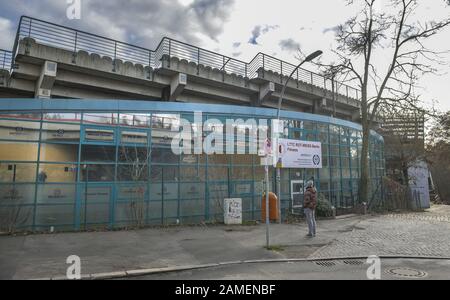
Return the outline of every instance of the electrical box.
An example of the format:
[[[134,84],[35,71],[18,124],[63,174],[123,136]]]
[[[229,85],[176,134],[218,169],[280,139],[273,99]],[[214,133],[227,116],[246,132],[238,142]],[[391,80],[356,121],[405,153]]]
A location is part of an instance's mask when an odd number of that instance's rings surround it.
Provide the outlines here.
[[[224,199],[224,223],[227,225],[241,225],[243,221],[242,214],[242,199],[238,198],[234,198],[232,199]]]

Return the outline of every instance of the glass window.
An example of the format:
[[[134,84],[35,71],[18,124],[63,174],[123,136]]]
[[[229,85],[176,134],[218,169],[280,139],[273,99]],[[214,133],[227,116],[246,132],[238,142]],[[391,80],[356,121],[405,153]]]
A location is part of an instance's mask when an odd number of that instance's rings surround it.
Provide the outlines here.
[[[174,154],[171,149],[159,148],[153,148],[151,152],[151,160],[154,165],[156,163],[159,164],[163,163],[168,164],[178,164],[180,160],[180,156]]]
[[[53,122],[72,123],[80,123],[82,114],[80,113],[60,113],[54,112],[56,113],[45,113],[43,116],[43,120],[49,122]]]
[[[130,165],[119,165],[117,171],[117,180],[120,181],[131,181],[135,182],[138,181],[147,181],[148,179],[148,165],[144,164],[134,164]]]
[[[350,154],[350,147],[346,146],[341,146],[341,155],[344,156],[349,156]]]
[[[329,125],[325,123],[317,123],[317,130],[319,130],[319,131],[328,133]]]
[[[149,114],[127,114],[121,113],[119,117],[119,124],[123,126],[138,127],[150,127],[151,125],[151,119]]]
[[[198,155],[181,155],[181,159],[180,162],[182,164],[191,165],[197,164],[199,161],[200,160]]]
[[[40,162],[78,162],[78,150],[79,146],[76,144],[71,145],[57,144],[46,144],[42,143],[40,151]]]
[[[128,201],[134,199],[146,199],[146,197],[148,190],[148,185],[145,181],[145,183],[135,183],[117,184],[117,198],[120,200]]]
[[[144,145],[144,146],[149,144],[149,141],[147,132],[141,131],[122,131],[121,134],[121,143],[124,144],[133,144]]]
[[[81,180],[81,181],[86,182],[109,182],[114,181],[115,170],[115,166],[113,165],[98,165],[89,164],[85,165],[82,165],[80,174]]]
[[[116,160],[116,147],[114,146],[109,146],[87,145],[82,145],[81,154],[81,161],[86,162],[115,162]]]
[[[330,146],[330,155],[335,156],[339,156],[340,154],[339,150],[339,146]]]
[[[254,174],[256,182],[258,180],[264,180],[265,178],[265,168],[263,167],[258,167],[260,166],[256,167],[255,168],[255,174]]]
[[[28,122],[20,120],[0,120],[0,139],[9,140],[39,141],[39,137],[40,123],[38,122]]]
[[[323,143],[328,143],[328,133],[326,132],[319,132],[318,135],[318,140]]]
[[[21,120],[38,121],[42,120],[41,119],[41,114],[39,113],[14,113],[10,114],[6,113],[0,113],[0,118],[4,118]]]
[[[38,185],[37,198],[38,204],[53,204],[58,203],[73,204],[75,203],[76,189],[75,185],[71,184],[48,184],[44,185]],[[73,206],[71,206],[71,214],[73,214]],[[60,223],[68,222],[66,220]],[[64,217],[68,217],[67,215]]]
[[[329,181],[327,180],[321,180],[320,183],[320,190],[323,191],[328,191],[329,189]]]
[[[43,123],[42,130],[42,135],[41,140],[45,142],[70,143],[79,143],[80,139],[80,126],[78,125],[63,124],[51,123]]]
[[[205,196],[205,184],[195,183],[181,183],[180,186],[180,192],[181,198],[182,200],[187,199],[193,199],[204,198]]]
[[[6,163],[0,163],[0,182],[4,183],[25,182],[36,182],[36,164]]]
[[[205,168],[203,167],[198,167],[200,168],[194,167],[186,167],[182,166],[184,167],[180,167],[180,177],[182,181],[205,181]]]
[[[331,183],[331,190],[339,190],[341,189],[340,180],[333,180]]]
[[[311,121],[304,121],[303,124],[304,125],[303,128],[307,130],[315,130],[316,128],[316,123]]]
[[[89,142],[105,142],[110,143],[114,142],[115,138],[114,134],[114,130],[109,130],[97,128],[87,128],[85,131],[85,140]]]
[[[179,173],[178,168],[177,166],[152,166],[151,169],[151,180],[153,181],[157,181],[159,182],[163,180],[166,181],[178,181],[179,177]]]
[[[341,169],[336,168],[332,168],[334,169],[331,169],[331,175],[333,179],[341,178]]]
[[[290,172],[290,179],[293,180],[303,180],[304,174],[304,170],[298,169],[291,169]]]
[[[335,144],[335,145],[339,144],[339,135],[334,134],[330,134],[330,142],[331,144]]]
[[[214,167],[210,166],[208,169],[208,180],[211,181],[228,181],[228,167]]]
[[[179,195],[178,191],[179,185],[178,183],[167,183],[163,184],[164,200],[178,200],[179,196],[177,195]],[[175,215],[176,217],[176,209],[177,203],[175,202],[174,201]],[[167,207],[167,201],[164,205],[165,211]]]
[[[349,158],[343,157],[341,157],[341,168],[349,168],[350,166],[350,162]]]
[[[305,136],[304,137],[306,141],[315,141],[317,140],[316,135],[315,133],[311,132],[305,132]]]
[[[327,179],[330,177],[330,170],[328,168],[324,168],[320,170],[320,178]]]
[[[330,129],[330,133],[335,134],[340,134],[340,130],[339,126],[334,125],[330,125],[329,127]]]
[[[117,124],[118,122],[118,117],[116,113],[98,113],[93,112],[89,113],[84,113],[83,118],[83,123],[85,124],[89,124],[104,125],[102,124],[110,125]]]
[[[249,180],[253,179],[253,169],[250,167],[233,167],[232,170],[232,179],[235,180]]]
[[[154,114],[152,117],[152,128],[157,130],[174,131],[178,131],[180,127],[180,117],[179,115],[169,114]]]
[[[232,156],[224,155],[211,155],[209,156],[208,157],[208,164],[222,164],[226,165],[229,164],[231,157]]]
[[[330,159],[330,166],[333,167],[340,167],[340,157],[336,156],[331,156]]]
[[[253,163],[253,155],[235,155],[232,157],[232,161],[234,165],[238,164],[243,165],[252,165]]]
[[[150,153],[149,149],[144,147],[132,146],[120,146],[118,150],[118,161],[122,163],[129,163],[144,164],[149,163]]]
[[[77,178],[77,165],[73,164],[40,164],[39,168],[38,179],[37,181],[41,183],[71,183],[76,182]]]
[[[38,143],[13,142],[0,142],[0,161],[37,161]]]
[[[322,165],[324,168],[328,167],[329,163],[328,165],[329,160],[328,155],[324,155],[322,159]]]
[[[281,169],[280,172],[281,170],[280,174],[281,176],[281,180],[289,180],[290,178],[290,170],[288,169]]]
[[[292,139],[300,140],[301,138],[301,132],[299,131],[293,131],[292,134]]]
[[[349,178],[351,177],[350,170],[349,168],[345,167],[344,166],[341,170],[342,174],[342,178]]]

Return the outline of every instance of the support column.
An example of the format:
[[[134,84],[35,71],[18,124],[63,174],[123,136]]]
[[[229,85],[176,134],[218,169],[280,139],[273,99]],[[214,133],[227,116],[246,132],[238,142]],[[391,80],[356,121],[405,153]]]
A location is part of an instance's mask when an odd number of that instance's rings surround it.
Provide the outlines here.
[[[358,122],[358,124],[361,120],[361,110],[359,109],[352,112],[352,121],[354,122]]]
[[[259,101],[259,106],[261,105],[270,98],[275,91],[275,84],[272,82],[268,82],[260,86]]]
[[[53,87],[56,78],[57,70],[57,62],[46,61],[42,67],[40,76],[36,82],[35,93],[35,97],[38,98],[51,99],[51,91]]]
[[[172,79],[170,89],[170,95],[169,100],[172,101],[176,101],[178,97],[182,92],[186,86],[187,84],[187,75],[183,73],[179,73],[181,74],[178,74]]]

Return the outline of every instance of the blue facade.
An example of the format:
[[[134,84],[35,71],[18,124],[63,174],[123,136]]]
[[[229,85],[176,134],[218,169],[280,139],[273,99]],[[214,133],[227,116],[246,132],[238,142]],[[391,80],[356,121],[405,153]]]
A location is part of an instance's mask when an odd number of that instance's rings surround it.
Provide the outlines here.
[[[27,230],[47,230],[52,226],[59,230],[80,230],[94,228],[113,228],[137,225],[151,225],[223,221],[223,198],[243,198],[244,220],[259,220],[261,216],[261,197],[263,189],[264,169],[257,155],[174,155],[170,146],[175,131],[180,129],[172,127],[179,119],[193,120],[195,112],[203,112],[203,121],[213,119],[224,120],[231,119],[265,119],[269,121],[276,118],[276,110],[241,106],[114,100],[77,100],[1,99],[0,104],[0,204],[1,226]],[[322,142],[324,168],[319,170],[282,169],[282,215],[291,209],[293,184],[314,178],[319,191],[338,208],[353,207],[358,201],[359,157],[362,143],[361,126],[350,122],[318,115],[283,111],[281,116],[285,124],[285,138]],[[370,155],[372,191],[376,195],[379,191],[384,173],[383,138],[372,132]],[[275,170],[271,168],[271,186],[275,190]]]

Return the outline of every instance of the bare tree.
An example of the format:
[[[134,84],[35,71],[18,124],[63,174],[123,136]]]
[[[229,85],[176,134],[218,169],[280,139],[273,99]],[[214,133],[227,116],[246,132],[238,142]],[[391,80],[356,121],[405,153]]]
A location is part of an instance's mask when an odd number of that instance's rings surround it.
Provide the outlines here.
[[[151,152],[148,145],[135,144],[126,146],[122,145],[119,150],[119,160],[125,163],[120,171],[119,176],[121,180],[134,182],[132,187],[131,187],[129,203],[129,214],[135,226],[139,228],[145,225],[145,200],[146,188],[148,177],[148,167],[151,156]]]
[[[26,209],[25,200],[17,188],[12,184],[11,187],[6,194],[0,197],[0,231],[4,231],[10,234],[14,234],[17,228],[28,223],[31,213],[30,211]]]
[[[419,95],[415,92],[420,78],[425,74],[437,74],[438,70],[433,66],[445,64],[442,57],[444,53],[427,48],[424,42],[437,34],[450,24],[450,18],[438,21],[417,21],[413,18],[418,7],[418,0],[395,0],[385,1],[384,5],[389,8],[390,13],[377,12],[376,0],[348,0],[348,5],[358,5],[362,7],[358,15],[349,19],[346,23],[337,27],[336,34],[337,48],[333,51],[337,58],[337,62],[327,64],[317,63],[325,73],[334,74],[339,73],[344,82],[356,82],[361,90],[361,112],[363,132],[363,141],[361,157],[360,200],[369,199],[369,159],[370,131],[374,126],[381,109],[404,108],[411,108],[422,109]],[[385,65],[375,65],[375,54],[379,51],[388,57]]]
[[[447,113],[443,114],[434,122],[433,127],[428,136],[427,145],[427,158],[431,166],[431,173],[432,173],[436,191],[442,201],[450,205],[450,188],[448,184],[448,179],[450,176],[450,110]]]

